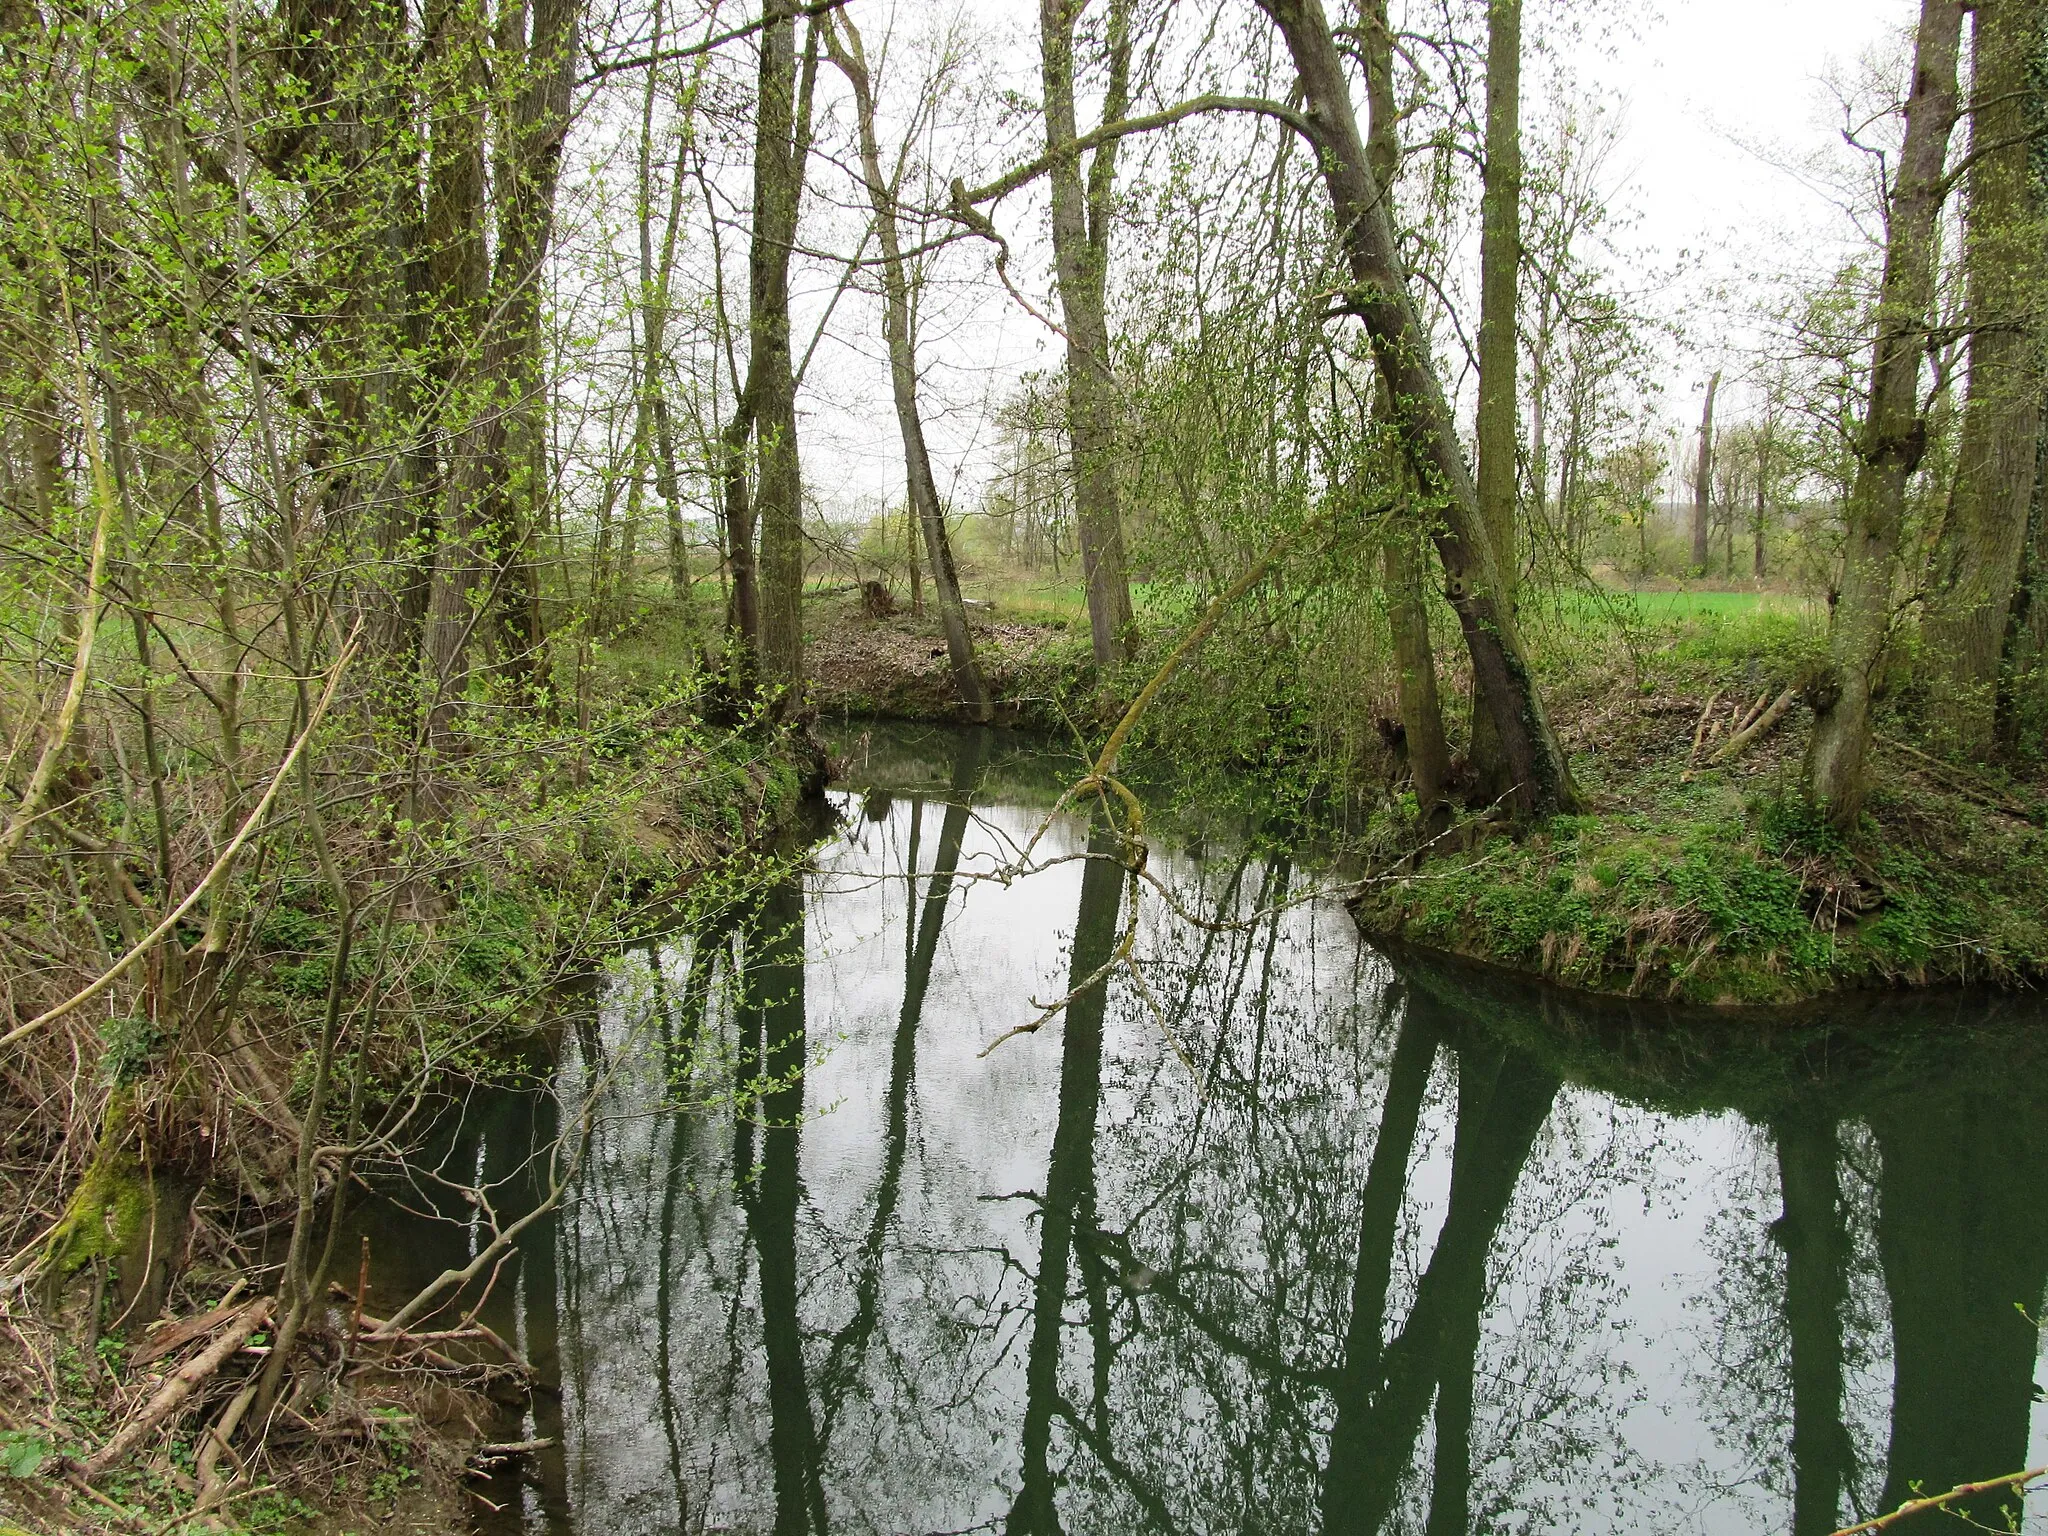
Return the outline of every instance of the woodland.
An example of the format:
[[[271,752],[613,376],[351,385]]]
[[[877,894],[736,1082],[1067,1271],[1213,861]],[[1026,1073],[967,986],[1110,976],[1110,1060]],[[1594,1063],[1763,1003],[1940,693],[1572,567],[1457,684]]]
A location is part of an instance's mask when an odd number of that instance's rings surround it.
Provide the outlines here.
[[[566,992],[634,937],[735,907],[802,859],[827,763],[818,722],[885,714],[1041,729],[1084,750],[1073,800],[1100,802],[1135,869],[1146,802],[1225,800],[1344,850],[1367,932],[1600,990],[1712,1004],[1786,1004],[1855,985],[2034,984],[2048,961],[2048,523],[2042,509],[2048,8],[2037,0],[1921,0],[1905,29],[1841,80],[1836,190],[1858,235],[1840,262],[1769,273],[1743,316],[1686,320],[1687,275],[1624,262],[1610,119],[1563,62],[1626,18],[1593,0],[1040,0],[1039,6],[893,6],[878,0],[0,0],[0,1251],[12,1391],[0,1395],[0,1461],[42,1476],[77,1521],[205,1517],[392,1433],[325,1387],[370,1355],[485,1392],[520,1374],[518,1355],[475,1364],[476,1315],[438,1333],[411,1326],[493,1268],[570,1184],[589,1126],[568,1126],[539,1167],[541,1197],[417,1294],[334,1324],[330,1295],[355,1279],[343,1215],[365,1170],[402,1161],[454,1084],[522,1075]],[[1040,339],[1039,364],[956,385],[994,312]],[[144,1332],[198,1277],[211,1307],[174,1343]],[[1677,353],[1700,377],[1665,397]]]

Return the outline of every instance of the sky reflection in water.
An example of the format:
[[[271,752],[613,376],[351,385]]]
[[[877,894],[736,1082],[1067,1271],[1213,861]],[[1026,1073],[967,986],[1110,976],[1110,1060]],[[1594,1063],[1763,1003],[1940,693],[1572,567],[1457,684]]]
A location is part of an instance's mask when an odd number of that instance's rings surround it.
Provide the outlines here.
[[[981,1050],[1102,966],[1129,911],[1115,864],[1078,858],[1008,886],[970,879],[1008,856],[1044,814],[1016,756],[970,809],[966,796],[1012,748],[988,732],[871,743],[866,778],[919,791],[840,795],[844,826],[807,875],[725,931],[677,939],[626,968],[555,1085],[573,1097],[598,1059],[616,1070],[578,1198],[527,1244],[488,1307],[561,1388],[518,1427],[562,1444],[489,1485],[479,1527],[618,1536],[664,1532],[1824,1531],[1910,1495],[2048,1459],[2033,1397],[2038,1309],[2047,1272],[2040,1047],[1994,1024],[1984,1000],[1837,1009],[1839,1018],[1706,1027],[1587,1014],[1528,988],[1390,966],[1292,863],[1227,846],[1155,847],[1151,869],[1219,927],[1188,925],[1146,893],[1137,948],[1151,1000],[1114,974],[1040,1030]],[[455,1168],[505,1178],[559,1118],[548,1094],[500,1095],[471,1109],[446,1152]],[[460,1253],[465,1232],[388,1215],[377,1237],[384,1295]],[[1054,854],[1089,850],[1078,820],[1050,834]],[[771,1088],[736,1116],[731,1085],[761,1078]],[[512,1212],[531,1179],[511,1178],[496,1203]],[[1972,1513],[2003,1529],[2006,1509],[1987,1498]]]

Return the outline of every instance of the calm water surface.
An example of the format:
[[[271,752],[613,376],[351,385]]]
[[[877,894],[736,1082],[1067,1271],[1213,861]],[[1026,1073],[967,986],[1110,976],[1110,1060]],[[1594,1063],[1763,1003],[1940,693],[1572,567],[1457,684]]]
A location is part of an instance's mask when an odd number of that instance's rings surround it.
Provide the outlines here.
[[[1394,965],[1361,941],[1322,873],[1221,835],[1163,834],[1150,865],[1195,923],[1146,890],[1137,908],[1139,982],[1118,971],[1039,1029],[990,1045],[1104,966],[1132,912],[1116,865],[1077,858],[1010,885],[980,880],[1031,835],[1064,768],[990,732],[877,738],[857,752],[838,832],[809,870],[727,931],[679,937],[624,966],[545,1092],[479,1101],[444,1148],[449,1176],[490,1181],[501,1214],[533,1198],[528,1155],[595,1083],[605,1110],[573,1202],[534,1231],[489,1303],[558,1390],[505,1432],[555,1437],[557,1446],[485,1486],[478,1529],[614,1536],[675,1532],[1820,1532],[1928,1489],[2048,1460],[2034,1327],[2048,1274],[2048,1094],[2037,1027],[2024,1010],[1979,999],[1845,1007],[1822,1019],[1707,1024],[1579,1010],[1537,990]],[[460,1261],[475,1225],[377,1218],[380,1295]],[[1049,834],[1053,855],[1085,854],[1090,832],[1076,820]],[[1972,1513],[1995,1529],[2022,1512],[1983,1499]]]

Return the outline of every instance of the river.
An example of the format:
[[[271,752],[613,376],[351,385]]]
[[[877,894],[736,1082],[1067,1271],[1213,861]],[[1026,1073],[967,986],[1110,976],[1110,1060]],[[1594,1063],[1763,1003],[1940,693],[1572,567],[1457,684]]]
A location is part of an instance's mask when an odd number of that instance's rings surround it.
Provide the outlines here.
[[[1053,824],[1026,879],[990,879],[1038,829],[1069,762],[995,732],[876,732],[851,742],[837,830],[806,868],[731,927],[655,944],[620,967],[543,1090],[480,1095],[436,1151],[452,1183],[484,1182],[501,1217],[534,1198],[530,1156],[593,1091],[601,1111],[572,1199],[530,1231],[483,1311],[539,1367],[550,1389],[498,1433],[555,1442],[478,1487],[477,1531],[616,1536],[677,1532],[1824,1532],[1911,1496],[2048,1460],[2048,1421],[2035,1403],[2038,1315],[2048,1271],[2048,1089],[2038,1008],[1984,997],[1864,1000],[1787,1018],[1721,1020],[1576,1004],[1534,987],[1384,957],[1360,938],[1316,859],[1253,851],[1227,824],[1160,823],[1123,965],[1131,886],[1078,818]],[[396,1295],[471,1251],[481,1222],[426,1174],[369,1218],[379,1295]],[[2011,1510],[1990,1494],[1970,1512],[2000,1530]]]

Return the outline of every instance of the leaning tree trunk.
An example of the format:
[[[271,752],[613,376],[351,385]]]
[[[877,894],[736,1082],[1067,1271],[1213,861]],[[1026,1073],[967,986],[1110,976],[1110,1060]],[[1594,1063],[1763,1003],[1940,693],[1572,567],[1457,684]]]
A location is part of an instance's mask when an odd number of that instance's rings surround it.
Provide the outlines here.
[[[1114,455],[1116,396],[1110,363],[1105,301],[1110,208],[1117,143],[1112,138],[1095,149],[1084,181],[1078,154],[1059,152],[1076,140],[1074,32],[1082,0],[1041,0],[1041,49],[1048,150],[1059,156],[1049,169],[1052,244],[1068,347],[1067,379],[1076,512],[1094,657],[1098,667],[1111,667],[1125,660],[1133,615],[1124,550]],[[1128,101],[1130,0],[1111,0],[1108,16],[1109,80],[1102,113],[1105,124],[1122,118]]]
[[[1927,652],[1938,681],[1930,695],[1936,717],[1965,755],[1979,758],[1993,746],[1998,668],[2019,566],[2035,479],[2035,442],[2041,420],[2042,351],[2035,311],[2042,290],[2036,272],[2044,229],[2041,200],[2033,172],[2031,138],[2041,132],[2043,113],[2031,77],[2048,12],[2041,0],[1978,0],[1973,19],[1973,108],[1964,238],[1970,332],[1968,384],[1954,494],[1934,559],[1926,607]]]
[[[827,41],[834,62],[846,76],[854,94],[862,169],[882,251],[886,333],[893,396],[905,457],[909,503],[922,533],[947,642],[950,667],[959,703],[967,719],[983,724],[993,717],[990,700],[976,660],[952,551],[928,455],[917,400],[917,381],[908,274],[903,260],[895,214],[895,190],[884,180],[875,130],[872,86],[861,39],[850,17],[827,19]],[[915,594],[914,549],[911,567]]]
[[[1713,455],[1714,412],[1721,372],[1717,369],[1708,380],[1698,436],[1694,496],[1691,518],[1692,567],[1696,575],[1705,576],[1710,558],[1709,544]]]
[[[1348,80],[1319,0],[1259,0],[1284,35],[1293,56],[1353,278],[1351,307],[1364,323],[1393,403],[1402,444],[1432,518],[1432,535],[1445,573],[1447,598],[1457,613],[1481,694],[1486,700],[1514,779],[1509,801],[1519,810],[1541,816],[1577,805],[1577,793],[1527,660],[1490,536],[1479,511],[1476,489],[1460,452],[1455,424],[1431,358],[1377,178],[1368,163],[1349,96]]]
[[[1512,611],[1520,574],[1516,509],[1518,301],[1521,250],[1519,104],[1521,0],[1492,0],[1488,8],[1485,151],[1480,252],[1481,272],[1475,477],[1479,511],[1499,561],[1499,601]],[[1475,688],[1471,736],[1472,756],[1482,792],[1491,800],[1509,789],[1515,781],[1491,722],[1492,709]],[[1375,164],[1373,172],[1384,190],[1390,186],[1391,172]]]
[[[1937,228],[1944,192],[1944,166],[1957,111],[1957,60],[1965,0],[1923,0],[1916,42],[1913,84],[1906,106],[1906,131],[1889,208],[1889,233],[1880,290],[1867,411],[1856,442],[1857,470],[1846,502],[1844,567],[1831,627],[1829,661],[1809,692],[1818,716],[1807,763],[1808,792],[1840,830],[1853,827],[1863,807],[1872,689],[1889,634],[1908,480],[1922,458],[1927,434],[1917,395],[1920,369],[1935,292]]]

